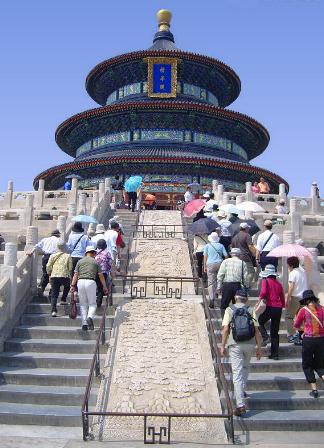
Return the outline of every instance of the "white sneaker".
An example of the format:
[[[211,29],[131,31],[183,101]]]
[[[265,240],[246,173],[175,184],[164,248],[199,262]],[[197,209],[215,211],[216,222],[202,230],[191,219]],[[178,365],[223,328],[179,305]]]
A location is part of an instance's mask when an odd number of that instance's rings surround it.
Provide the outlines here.
[[[57,314],[54,310],[51,314],[52,317],[57,317]]]

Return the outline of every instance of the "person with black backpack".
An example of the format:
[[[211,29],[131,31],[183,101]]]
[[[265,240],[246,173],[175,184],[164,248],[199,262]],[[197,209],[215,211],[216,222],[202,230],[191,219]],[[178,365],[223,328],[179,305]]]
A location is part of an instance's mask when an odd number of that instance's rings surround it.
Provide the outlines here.
[[[256,345],[256,357],[259,361],[261,357],[261,343],[262,339],[258,328],[259,325],[253,309],[248,307],[247,303],[248,299],[246,291],[241,289],[236,292],[235,297],[235,304],[226,309],[222,324],[223,327],[222,332],[221,356],[225,356],[227,346],[231,363],[235,397],[236,401],[236,415],[240,416],[246,413],[246,408],[245,399],[246,395],[245,390],[249,372],[250,360]]]

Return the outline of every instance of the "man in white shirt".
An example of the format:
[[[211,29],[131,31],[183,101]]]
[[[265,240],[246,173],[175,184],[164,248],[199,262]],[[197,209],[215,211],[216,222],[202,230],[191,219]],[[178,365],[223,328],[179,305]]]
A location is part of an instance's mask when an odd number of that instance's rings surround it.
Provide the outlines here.
[[[51,255],[58,252],[57,244],[58,244],[61,235],[58,229],[55,229],[51,234],[51,236],[44,238],[37,243],[33,249],[29,254],[30,256],[35,250],[39,250],[43,253],[42,260],[42,276],[40,282],[39,289],[39,293],[43,295],[46,287],[49,282],[49,276],[46,269],[46,266]]]
[[[279,204],[275,206],[275,213],[280,214],[287,214],[288,212],[288,208],[285,204],[285,200],[283,199],[282,198],[279,202]]]
[[[287,329],[288,341],[291,343],[295,341],[294,335],[295,331],[293,327],[293,322],[300,305],[299,301],[303,296],[303,292],[308,289],[307,277],[304,269],[300,265],[298,257],[289,257],[287,261],[289,273],[288,282],[288,290],[286,302],[286,312],[285,317]]]
[[[184,195],[184,199],[185,203],[187,203],[193,200],[193,195],[191,191],[191,188],[188,186]]]
[[[214,193],[213,193],[206,192],[206,196],[207,194],[208,193],[208,198],[206,204],[204,208],[205,216],[206,214],[206,217],[208,212],[212,212],[214,209],[215,207],[216,211],[218,209],[218,205],[216,200],[214,198]],[[203,194],[203,198],[206,198],[205,194],[204,196]]]
[[[104,239],[106,240],[107,246],[107,250],[110,254],[115,263],[118,254],[117,245],[117,239],[118,235],[119,225],[117,222],[111,222],[110,227],[111,228],[107,230],[104,235]]]
[[[223,244],[227,252],[229,252],[229,248],[231,243],[232,237],[232,223],[227,219],[227,215],[225,211],[222,210],[217,212],[217,221],[220,226],[220,243]]]
[[[256,247],[256,259],[262,270],[264,270],[265,266],[269,264],[274,265],[277,271],[278,262],[278,258],[274,257],[269,257],[267,256],[270,251],[277,247],[281,244],[279,239],[277,235],[272,232],[272,227],[273,225],[271,220],[265,220],[264,225],[265,231],[258,236]]]
[[[105,232],[105,228],[103,224],[97,224],[95,234],[92,238],[91,236],[91,243],[94,243],[96,247],[98,241],[101,239],[104,239],[105,241],[105,235],[104,237]]]

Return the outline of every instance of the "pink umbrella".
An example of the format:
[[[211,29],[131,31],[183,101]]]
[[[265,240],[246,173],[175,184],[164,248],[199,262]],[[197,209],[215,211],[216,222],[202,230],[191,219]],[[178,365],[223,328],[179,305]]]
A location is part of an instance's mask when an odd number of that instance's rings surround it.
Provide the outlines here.
[[[310,251],[304,247],[298,244],[294,243],[292,244],[284,244],[277,247],[268,253],[267,257],[278,257],[276,258],[285,257],[290,257],[294,256],[299,257],[308,257],[312,258],[312,255]]]
[[[183,211],[184,216],[189,218],[190,217],[191,217],[197,213],[202,209],[205,207],[206,203],[207,202],[201,199],[194,199],[186,204]]]

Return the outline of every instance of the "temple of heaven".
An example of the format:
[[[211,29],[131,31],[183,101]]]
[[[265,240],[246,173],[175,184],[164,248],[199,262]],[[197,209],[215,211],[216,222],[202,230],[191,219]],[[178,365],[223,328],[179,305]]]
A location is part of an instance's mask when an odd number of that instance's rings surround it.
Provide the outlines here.
[[[107,60],[97,65],[89,74],[86,80],[86,91],[101,107],[82,112],[64,121],[56,130],[56,142],[61,149],[75,159],[71,162],[50,168],[38,175],[33,182],[36,189],[39,179],[44,179],[46,189],[62,188],[66,176],[73,174],[81,176],[83,188],[93,187],[105,178],[120,175],[125,179],[132,174],[143,175],[144,191],[159,194],[166,193],[174,199],[185,191],[187,184],[198,182],[208,189],[215,178],[229,190],[242,191],[245,182],[258,180],[261,175],[267,180],[273,193],[277,192],[279,183],[288,183],[272,172],[250,165],[249,161],[262,153],[269,143],[269,133],[260,123],[245,115],[226,109],[240,94],[240,79],[232,69],[217,59],[180,50],[176,47],[174,37],[170,30],[171,13],[165,9],[157,13],[159,28],[149,49],[127,53]]]

